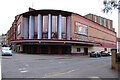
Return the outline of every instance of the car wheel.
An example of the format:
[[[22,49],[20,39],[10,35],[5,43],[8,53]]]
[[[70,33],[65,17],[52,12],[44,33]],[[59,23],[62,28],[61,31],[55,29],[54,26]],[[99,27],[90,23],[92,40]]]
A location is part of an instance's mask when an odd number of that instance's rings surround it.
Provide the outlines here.
[[[97,57],[97,56],[98,55],[94,56]]]

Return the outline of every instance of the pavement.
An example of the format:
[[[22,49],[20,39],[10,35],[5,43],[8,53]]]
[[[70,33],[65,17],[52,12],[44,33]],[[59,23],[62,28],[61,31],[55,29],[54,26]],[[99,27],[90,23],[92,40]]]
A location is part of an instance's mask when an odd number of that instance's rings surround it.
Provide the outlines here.
[[[2,78],[118,78],[118,72],[114,70],[111,69],[111,56],[105,57],[91,58],[88,56],[81,56],[63,55],[52,55],[28,54],[18,53],[14,53],[13,56],[1,56],[0,58],[3,60],[1,61],[2,67]]]

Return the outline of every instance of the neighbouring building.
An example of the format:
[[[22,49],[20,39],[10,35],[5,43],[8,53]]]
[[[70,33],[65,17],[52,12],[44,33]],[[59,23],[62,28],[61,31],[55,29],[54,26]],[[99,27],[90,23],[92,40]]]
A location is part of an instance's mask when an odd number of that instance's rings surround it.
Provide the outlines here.
[[[117,47],[119,54],[120,52],[120,9],[118,9],[118,49]]]
[[[113,28],[113,24],[112,20],[104,18],[104,17],[99,16],[92,14],[89,14],[85,15],[85,17],[99,24],[100,25],[101,25],[108,28],[109,29],[113,31],[115,31],[115,28]]]
[[[2,44],[2,35],[0,35],[0,47]]]
[[[6,36],[6,34],[2,34],[1,36],[0,34],[0,44],[1,46],[6,44],[5,40]]]
[[[12,25],[8,31],[7,31],[5,40],[6,44],[6,45],[11,46],[11,42],[12,40],[16,40],[17,39],[16,36],[17,38],[16,31],[17,33],[16,29],[17,31],[17,26],[16,22],[18,21],[19,16],[17,16],[19,15],[15,16],[15,19],[13,23],[12,24]]]
[[[118,50],[119,54],[120,52],[120,38],[117,38]]]
[[[89,14],[85,16],[82,16],[78,14],[71,12],[59,10],[32,10],[21,14],[17,16],[16,17],[13,23],[14,24],[7,33],[8,43],[11,44],[16,45],[17,52],[29,53],[48,54],[63,54],[82,55],[87,55],[92,51],[110,51],[112,47],[113,48],[117,48],[117,37],[113,27],[112,26],[112,20],[106,19],[102,17],[95,16],[97,17],[93,19],[88,16],[93,14]]]

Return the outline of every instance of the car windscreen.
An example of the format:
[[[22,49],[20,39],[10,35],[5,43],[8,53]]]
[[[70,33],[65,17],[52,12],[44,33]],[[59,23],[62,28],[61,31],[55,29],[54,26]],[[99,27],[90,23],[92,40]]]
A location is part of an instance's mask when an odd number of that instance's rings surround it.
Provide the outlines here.
[[[10,47],[5,47],[3,48],[1,49],[3,50],[10,50]]]

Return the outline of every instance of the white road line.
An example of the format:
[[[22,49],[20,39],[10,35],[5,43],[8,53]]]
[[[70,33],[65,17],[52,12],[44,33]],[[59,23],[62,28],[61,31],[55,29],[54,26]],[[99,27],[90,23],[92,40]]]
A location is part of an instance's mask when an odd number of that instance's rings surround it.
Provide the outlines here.
[[[27,68],[20,68],[17,70],[25,70]]]
[[[28,72],[28,70],[23,70],[25,71],[19,71],[22,73]]]
[[[25,64],[25,66],[30,66],[27,64]]]
[[[90,80],[96,80],[94,79],[101,80],[100,77],[96,76],[91,76],[93,77],[87,77],[92,79]]]
[[[45,76],[41,78],[49,78],[47,77],[54,76],[64,74],[73,72],[74,71],[76,70],[68,70],[70,71],[63,72],[55,73],[51,75],[52,74],[45,74]]]
[[[97,76],[91,76],[93,77],[88,77],[91,78],[100,78]]]
[[[62,62],[57,62],[60,63],[64,63]]]

